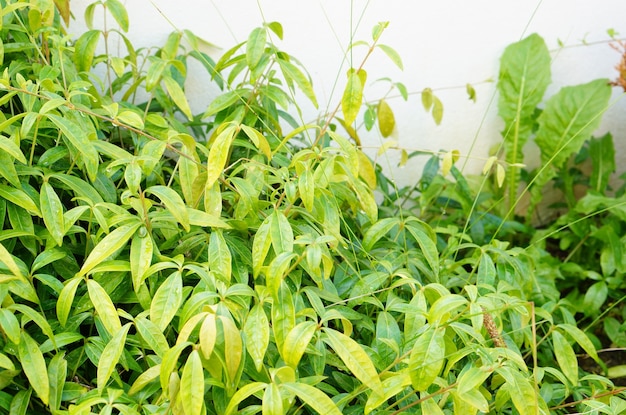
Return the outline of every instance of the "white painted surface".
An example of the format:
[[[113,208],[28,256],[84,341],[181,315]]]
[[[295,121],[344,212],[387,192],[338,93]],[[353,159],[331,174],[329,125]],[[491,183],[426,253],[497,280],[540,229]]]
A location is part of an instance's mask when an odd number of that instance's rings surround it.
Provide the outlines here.
[[[626,38],[626,1],[622,0],[475,0],[471,1],[453,0],[353,0],[126,0],[131,26],[129,35],[136,47],[161,45],[173,29],[188,29],[224,50],[246,39],[249,32],[264,21],[280,21],[284,28],[284,39],[278,46],[300,59],[312,76],[320,107],[319,111],[305,105],[305,120],[309,121],[337,105],[345,83],[345,73],[349,66],[344,56],[352,34],[354,40],[371,40],[371,28],[379,21],[391,22],[380,41],[398,50],[404,61],[404,71],[400,71],[381,53],[375,54],[366,66],[369,82],[381,77],[389,77],[406,85],[412,94],[408,103],[397,97],[389,101],[396,115],[397,129],[394,139],[406,150],[458,150],[468,158],[467,171],[479,172],[491,146],[499,142],[502,125],[496,113],[495,82],[498,72],[499,57],[506,46],[533,32],[539,32],[553,52],[553,83],[548,92],[552,95],[561,86],[587,82],[598,77],[615,78],[619,55],[608,46],[606,30],[612,28]],[[615,88],[614,98],[616,102],[605,115],[600,133],[612,131],[621,161],[626,159],[626,104],[621,91]],[[398,170],[399,151],[391,150],[378,158],[399,185],[409,185],[420,179],[422,159]],[[216,93],[204,74],[188,79],[187,87],[195,110],[202,111]],[[419,91],[429,86],[443,102],[445,111],[442,124],[438,127],[422,108]],[[84,30],[83,9],[91,0],[71,0],[76,20],[71,27],[72,32],[79,33]],[[367,134],[364,144],[374,156],[384,139],[375,133]],[[366,88],[366,99],[374,100],[387,90],[379,84]],[[473,84],[477,93],[477,103],[469,101],[465,92],[465,83]],[[355,65],[359,64],[362,48],[354,52]],[[566,47],[559,49],[559,38]]]

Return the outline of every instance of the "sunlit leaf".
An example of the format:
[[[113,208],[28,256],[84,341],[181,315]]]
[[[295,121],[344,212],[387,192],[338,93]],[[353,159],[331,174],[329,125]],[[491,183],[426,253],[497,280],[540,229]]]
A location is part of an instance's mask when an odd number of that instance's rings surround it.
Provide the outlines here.
[[[17,346],[17,350],[22,368],[31,386],[43,403],[47,405],[49,401],[49,397],[50,387],[47,368],[43,355],[37,343],[26,332],[22,332],[20,341]]]
[[[201,359],[197,350],[192,350],[186,362],[182,372],[180,393],[185,415],[201,415],[202,409],[204,398],[204,377]]]
[[[141,225],[141,222],[135,222],[128,225],[121,226],[110,233],[101,240],[90,253],[84,262],[77,276],[82,276],[87,274],[96,266],[110,257],[125,245],[132,236]]]
[[[97,370],[97,386],[99,390],[103,390],[120,358],[123,352],[128,331],[132,324],[133,323],[127,323],[116,332],[105,347],[100,357]]]
[[[150,308],[150,320],[163,332],[178,311],[183,299],[182,294],[182,277],[180,271],[175,271],[159,286],[152,300]]]
[[[363,86],[361,82],[361,79],[356,71],[350,70],[348,74],[348,79],[341,102],[342,111],[344,115],[345,124],[349,125],[352,124],[356,119],[361,107],[363,95]]]
[[[410,355],[409,362],[409,371],[413,387],[419,391],[425,391],[433,384],[440,373],[445,361],[445,350],[444,329],[431,326],[417,338]]]
[[[109,296],[99,283],[94,280],[90,279],[86,281],[89,294],[89,297],[96,311],[108,333],[112,336],[119,332],[122,328],[120,320],[114,304]]]

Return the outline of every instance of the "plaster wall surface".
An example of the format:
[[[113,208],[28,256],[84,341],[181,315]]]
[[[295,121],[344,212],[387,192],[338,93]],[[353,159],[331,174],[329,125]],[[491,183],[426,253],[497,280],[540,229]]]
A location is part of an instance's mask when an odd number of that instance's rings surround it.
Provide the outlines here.
[[[407,150],[459,150],[463,157],[458,164],[469,172],[480,172],[487,157],[489,148],[501,140],[502,123],[497,115],[496,82],[500,56],[507,45],[535,32],[544,38],[552,54],[552,82],[547,97],[563,86],[584,83],[600,77],[614,79],[619,56],[609,45],[608,29],[616,30],[618,38],[626,37],[626,0],[589,1],[585,0],[438,0],[352,0],[122,0],[130,13],[129,37],[137,47],[163,45],[170,31],[188,29],[216,46],[207,51],[216,59],[226,50],[247,38],[250,31],[264,22],[278,21],[284,26],[284,41],[274,39],[281,49],[297,57],[311,74],[320,107],[303,106],[303,121],[311,121],[333,109],[340,99],[351,62],[358,66],[366,48],[346,52],[351,40],[371,40],[371,29],[379,21],[390,21],[380,41],[397,50],[403,59],[404,71],[399,70],[383,53],[375,53],[365,66],[369,76],[364,99],[374,101],[388,91],[385,83],[373,81],[384,76],[405,84],[411,95],[406,103],[395,93],[388,101],[396,115],[397,127],[391,139]],[[409,185],[420,179],[422,159],[416,159],[404,167],[398,168],[400,151],[392,149],[381,155],[376,153],[385,140],[374,130],[362,136],[367,152],[380,162],[397,185]],[[613,135],[622,172],[626,159],[626,101],[621,90],[614,88],[612,103],[596,136],[609,130]],[[210,82],[206,73],[198,70],[197,75],[192,72],[185,85],[195,112],[202,112],[219,91]],[[443,122],[438,127],[422,107],[420,93],[426,87],[431,88],[444,104]],[[69,30],[77,34],[86,29],[82,13],[91,0],[71,0],[75,19]],[[476,102],[470,101],[464,89],[467,82],[476,89]],[[111,47],[123,54],[123,44],[111,36]],[[530,144],[527,163],[531,165],[538,159]],[[95,26],[102,27],[102,14],[96,11]],[[300,103],[307,100],[300,93]]]

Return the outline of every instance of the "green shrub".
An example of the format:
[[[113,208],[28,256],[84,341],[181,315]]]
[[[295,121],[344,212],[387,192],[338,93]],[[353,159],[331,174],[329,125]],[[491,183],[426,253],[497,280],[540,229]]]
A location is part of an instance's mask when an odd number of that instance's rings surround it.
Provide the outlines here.
[[[525,249],[494,240],[476,242],[457,227],[462,218],[432,224],[391,205],[376,206],[374,189],[385,190],[386,180],[359,148],[335,130],[340,124],[355,141],[357,133],[351,127],[361,108],[366,75],[363,69],[350,71],[342,101],[320,125],[300,125],[291,112],[302,96],[316,104],[312,82],[297,60],[268,41],[268,31],[282,39],[281,24],[269,23],[252,31],[247,41],[227,51],[217,63],[197,50],[198,39],[188,32],[173,33],[157,52],[136,51],[124,35],[129,20],[119,0],[98,3],[110,12],[121,30],[87,31],[72,44],[61,28],[60,19],[69,17],[69,2],[2,2],[4,69],[1,79],[0,160],[0,277],[0,410],[7,413],[108,414],[277,414],[522,413],[568,412],[571,407],[621,413],[625,404],[608,378],[580,371],[574,348],[599,361],[594,346],[561,301],[546,270],[547,254],[536,247]],[[202,114],[193,114],[184,94],[187,59],[197,59],[207,68],[207,78],[225,90]],[[95,56],[97,42],[113,33],[122,37],[128,51],[126,57]],[[382,134],[390,128],[389,108],[381,104],[365,113],[377,119]],[[402,62],[392,49],[378,43],[386,24],[375,27],[369,49],[380,47],[400,67]],[[428,186],[443,186],[447,180],[433,170],[431,163]],[[453,166],[448,166],[462,187],[464,178]],[[103,66],[105,79],[100,79],[93,66]],[[88,21],[100,9],[87,8]],[[472,194],[464,203],[473,210]]]

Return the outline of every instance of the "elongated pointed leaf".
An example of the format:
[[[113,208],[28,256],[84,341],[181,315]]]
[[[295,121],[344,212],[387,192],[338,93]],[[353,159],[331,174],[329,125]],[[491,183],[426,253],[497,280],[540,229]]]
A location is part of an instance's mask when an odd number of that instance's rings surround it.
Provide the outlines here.
[[[122,30],[126,33],[129,29],[129,20],[127,11],[123,4],[118,0],[106,0],[105,3],[108,10]]]
[[[284,415],[283,403],[283,399],[281,395],[279,387],[276,384],[272,383],[267,385],[262,400],[262,415]]]
[[[138,333],[145,342],[147,346],[155,352],[157,356],[162,357],[169,348],[168,342],[163,334],[153,322],[142,317],[137,317],[134,322]]]
[[[509,389],[511,399],[515,407],[520,415],[536,415],[538,407],[546,407],[540,395],[536,394],[534,389],[529,380],[525,377],[517,370],[508,366],[503,366],[495,371],[504,378]]]
[[[90,71],[99,39],[102,31],[96,30],[89,30],[82,34],[77,40],[75,44],[74,62],[76,63],[77,70],[86,72]]]
[[[97,281],[91,279],[87,281],[87,286],[90,299],[94,307],[104,326],[110,335],[113,336],[121,330],[122,326],[116,309],[111,299],[107,293]]]
[[[342,333],[329,328],[324,329],[329,344],[350,371],[352,375],[372,390],[372,393],[380,393],[382,390],[382,385],[374,364],[359,344],[351,338]]]
[[[20,341],[18,345],[18,353],[23,370],[31,386],[43,403],[47,405],[49,401],[49,396],[50,388],[47,367],[42,353],[38,345],[26,332],[22,332]]]
[[[309,79],[305,76],[303,72],[299,69],[292,63],[288,61],[283,59],[279,59],[278,62],[282,71],[283,75],[288,83],[295,82],[301,90],[311,101],[316,108],[318,108],[318,104],[313,88]]]
[[[151,235],[146,234],[142,236],[139,231],[132,237],[130,252],[130,264],[133,286],[136,293],[145,279],[145,275],[151,264],[153,252],[153,241]]]
[[[252,71],[259,63],[263,55],[265,49],[266,39],[267,34],[265,28],[255,28],[249,35],[246,47],[246,60],[249,67]]]
[[[63,206],[58,196],[52,187],[48,182],[44,182],[41,187],[40,196],[40,202],[41,210],[46,227],[57,244],[61,247],[65,233],[65,231],[63,212]]]
[[[150,308],[150,319],[161,331],[165,330],[177,312],[182,303],[182,279],[180,271],[175,271],[160,285],[152,300]]]
[[[271,215],[270,224],[270,237],[274,250],[277,255],[285,252],[289,253],[293,251],[293,244],[294,240],[293,231],[291,225],[283,212],[277,210]]]
[[[76,276],[84,276],[97,265],[106,260],[125,245],[142,223],[140,222],[136,222],[128,225],[121,226],[102,239],[95,247],[84,262],[82,267]]]
[[[4,264],[15,276],[23,280],[25,279],[24,275],[15,261],[13,257],[4,246],[0,242],[0,262]]]
[[[305,321],[295,326],[288,334],[283,345],[282,354],[283,359],[287,365],[291,366],[295,371],[307,347],[314,335],[317,329],[317,324],[312,321]]]
[[[128,331],[132,323],[128,323],[115,333],[104,349],[100,357],[97,370],[97,388],[102,391],[109,379],[123,352]]]
[[[172,78],[166,75],[163,79],[166,89],[170,97],[176,105],[187,118],[189,121],[193,120],[193,115],[190,107],[184,92],[180,85]]]
[[[266,217],[259,227],[254,237],[252,248],[252,255],[253,275],[255,279],[258,276],[264,264],[272,243],[270,236],[271,221],[272,221],[273,215]]]
[[[185,415],[201,415],[204,398],[204,379],[202,363],[199,354],[197,350],[193,350],[190,354],[183,369],[181,380],[181,386],[180,390],[182,406],[184,410]]]
[[[132,385],[128,392],[129,395],[133,395],[139,392],[146,386],[151,382],[158,378],[160,373],[161,366],[160,364],[151,367],[139,375]]]
[[[82,162],[89,177],[92,182],[95,181],[98,171],[98,154],[94,146],[88,137],[83,128],[66,118],[52,113],[45,114],[48,119],[54,123],[80,154],[82,157]]]
[[[310,385],[303,383],[288,382],[280,384],[280,389],[285,389],[294,394],[318,413],[321,415],[341,415],[341,412],[337,406],[328,396],[318,389]]]
[[[238,131],[238,127],[232,125],[227,127],[219,134],[217,136],[210,149],[207,164],[207,179],[206,186],[211,187],[218,180],[224,169],[230,152],[230,148],[235,135]]]
[[[243,330],[246,340],[246,348],[258,371],[262,370],[266,351],[269,345],[270,337],[270,330],[269,321],[267,316],[261,305],[257,304],[250,311],[246,319]]]
[[[65,327],[68,318],[70,313],[72,304],[74,300],[75,294],[79,284],[82,280],[82,278],[74,278],[67,281],[64,286],[59,295],[56,305],[57,316],[58,320],[62,327]]]
[[[58,353],[51,360],[48,366],[49,386],[50,384],[49,395],[49,405],[52,410],[59,410],[61,403],[63,390],[67,376],[67,362],[65,358],[65,352]]]
[[[188,232],[190,229],[189,217],[185,203],[177,192],[167,186],[155,185],[146,189],[146,193],[148,193],[157,196],[166,208],[183,227]]]
[[[28,195],[23,190],[2,184],[0,184],[0,197],[5,199],[37,216],[41,217],[41,213],[38,207]]]
[[[377,111],[379,131],[384,138],[388,137],[392,134],[395,129],[395,117],[393,111],[385,99],[380,99]]]
[[[431,327],[417,338],[410,355],[409,362],[409,372],[414,389],[418,391],[426,391],[433,383],[441,371],[445,362],[445,343],[444,338],[445,330],[441,328]]]
[[[242,361],[243,351],[243,344],[240,333],[233,321],[227,317],[220,316],[219,319],[222,324],[224,336],[224,346],[226,351],[225,356],[226,369],[228,375],[229,381],[234,383]]]
[[[237,390],[230,399],[226,408],[223,415],[230,415],[234,413],[237,409],[238,405],[247,398],[259,392],[267,387],[267,383],[257,382],[253,382],[248,384],[247,384]]]
[[[567,340],[560,332],[556,330],[552,332],[552,338],[554,349],[554,353],[557,361],[563,373],[572,384],[573,385],[578,385],[578,362],[574,350]]]
[[[363,95],[363,86],[360,78],[356,71],[351,70],[348,75],[348,79],[341,102],[342,111],[344,116],[344,120],[347,125],[352,124],[356,119],[361,107]]]

